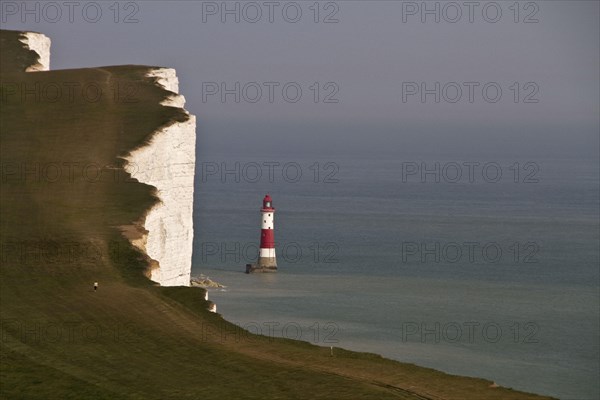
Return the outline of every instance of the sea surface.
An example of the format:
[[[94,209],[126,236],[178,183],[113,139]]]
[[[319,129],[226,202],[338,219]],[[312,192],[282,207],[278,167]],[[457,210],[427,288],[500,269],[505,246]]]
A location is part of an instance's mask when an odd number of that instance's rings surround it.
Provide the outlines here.
[[[195,231],[193,275],[205,274],[227,288],[208,292],[220,314],[254,332],[281,337],[296,338],[317,344],[377,353],[390,358],[456,374],[487,378],[502,386],[568,399],[600,399],[599,380],[599,175],[597,159],[502,159],[433,157],[427,158],[300,158],[216,157],[198,162],[195,199]],[[267,192],[273,197],[279,272],[275,274],[244,274],[244,264],[255,261],[260,232],[260,205]]]

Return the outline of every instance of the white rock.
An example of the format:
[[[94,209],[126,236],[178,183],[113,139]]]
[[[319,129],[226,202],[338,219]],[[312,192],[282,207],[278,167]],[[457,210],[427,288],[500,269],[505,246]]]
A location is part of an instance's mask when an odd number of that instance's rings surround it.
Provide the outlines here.
[[[177,122],[156,132],[148,145],[132,151],[125,159],[129,162],[125,169],[136,179],[157,188],[160,201],[148,213],[143,227],[148,231],[144,246],[147,255],[158,262],[159,268],[151,270],[151,279],[164,286],[189,286],[190,282],[193,236],[193,204],[195,161],[196,121],[195,116],[189,114],[189,120],[182,122]],[[177,78],[173,69],[159,69],[151,72],[148,76],[158,76],[160,84],[168,90],[178,90]],[[173,96],[182,99],[180,103],[183,107],[183,96]]]
[[[146,76],[150,77],[154,77],[158,78],[158,83],[165,89],[174,93],[179,93],[179,83],[178,78],[176,74],[176,70],[171,68],[157,68],[147,72]]]
[[[158,262],[159,268],[151,270],[151,279],[165,286],[189,286],[190,282],[193,235],[193,197],[194,189],[196,122],[195,116],[189,115],[189,120],[182,122],[177,122],[156,132],[148,145],[135,150],[126,157],[128,164],[125,169],[136,179],[157,188],[160,201],[146,215],[144,227],[148,232],[146,237],[132,241],[133,245],[145,251],[148,256]],[[25,32],[21,42],[39,55],[38,63],[27,68],[27,72],[48,71],[50,67],[50,53],[51,39],[42,34],[33,32]],[[174,69],[166,68],[158,68],[150,71],[146,76],[158,78],[158,84],[173,94],[160,104],[172,107],[183,108],[185,104],[185,97],[178,94],[179,82]]]
[[[26,72],[48,71],[50,68],[50,52],[51,42],[50,38],[40,33],[32,32],[24,32],[24,38],[20,40],[23,43],[28,47],[28,49],[36,52],[39,58],[38,63],[30,66],[26,70]]]
[[[167,90],[173,92],[173,94],[168,96],[165,100],[161,102],[162,105],[179,108],[183,108],[185,104],[185,96],[178,94],[179,88],[179,83],[178,78],[176,75],[176,70],[169,68],[161,68],[159,69],[155,69],[146,74],[147,77],[154,77],[158,78],[158,84]]]

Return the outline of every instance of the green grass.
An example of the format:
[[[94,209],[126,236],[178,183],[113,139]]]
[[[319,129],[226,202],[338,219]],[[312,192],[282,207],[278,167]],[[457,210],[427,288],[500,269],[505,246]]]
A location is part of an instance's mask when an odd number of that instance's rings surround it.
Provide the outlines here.
[[[0,277],[1,361],[0,368],[0,397],[10,399],[231,399],[239,398],[282,399],[538,399],[542,397],[503,389],[491,389],[489,381],[447,375],[433,370],[388,360],[376,355],[336,349],[332,358],[328,349],[303,342],[252,335],[208,311],[202,289],[158,287],[145,277],[149,259],[131,246],[120,232],[121,226],[132,226],[156,200],[152,187],[131,180],[120,157],[146,142],[158,127],[187,117],[181,110],[158,105],[167,94],[144,76],[149,67],[126,66],[29,73],[21,72],[36,59],[17,42],[18,34],[3,31],[0,39],[2,59],[0,76],[3,90],[20,85],[47,87],[53,84],[97,85],[106,94],[112,93],[116,84],[133,92],[135,103],[107,95],[94,102],[64,97],[55,102],[15,95],[3,97],[0,121],[2,167],[0,241],[2,247]],[[36,176],[36,167],[61,164],[109,166],[96,182],[80,174],[82,167],[75,167],[75,176],[64,175],[54,183],[44,175]],[[101,283],[98,292],[91,290],[94,281]]]

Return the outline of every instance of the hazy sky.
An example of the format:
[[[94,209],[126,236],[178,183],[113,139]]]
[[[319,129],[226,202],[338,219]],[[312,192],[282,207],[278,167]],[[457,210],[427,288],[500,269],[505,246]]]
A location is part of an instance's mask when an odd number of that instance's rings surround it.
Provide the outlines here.
[[[77,2],[72,11],[72,23],[66,2],[2,2],[2,28],[39,31],[52,38],[51,69],[124,64],[162,65],[177,68],[181,91],[187,99],[187,109],[198,116],[200,152],[291,151],[355,154],[437,153],[452,152],[512,155],[535,154],[598,157],[600,48],[599,9],[598,1],[446,2],[362,1],[234,2],[168,1],[103,2]]]

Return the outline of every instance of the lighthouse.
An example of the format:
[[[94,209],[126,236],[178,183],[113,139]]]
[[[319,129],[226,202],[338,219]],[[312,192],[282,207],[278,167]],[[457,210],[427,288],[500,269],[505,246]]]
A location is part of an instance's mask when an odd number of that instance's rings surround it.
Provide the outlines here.
[[[277,270],[274,235],[274,217],[275,209],[273,206],[272,200],[269,194],[264,197],[261,211],[261,235],[259,255],[257,267],[263,270]]]
[[[260,247],[258,257],[258,262],[255,264],[246,264],[246,273],[257,272],[276,272],[277,268],[274,237],[274,217],[275,209],[271,198],[269,194],[264,197],[261,211],[261,232]]]

